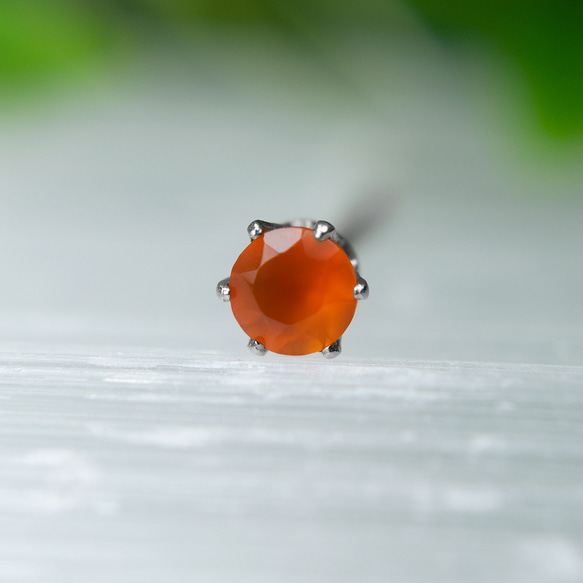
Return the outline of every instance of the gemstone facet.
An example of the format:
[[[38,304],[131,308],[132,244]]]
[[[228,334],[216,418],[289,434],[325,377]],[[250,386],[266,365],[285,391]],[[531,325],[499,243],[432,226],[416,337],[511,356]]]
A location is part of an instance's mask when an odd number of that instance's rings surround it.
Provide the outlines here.
[[[322,351],[340,338],[350,323],[355,313],[357,301],[354,295],[357,278],[352,264],[347,254],[337,243],[330,239],[317,241],[312,229],[301,227],[284,227],[266,232],[252,241],[239,257],[233,267],[229,283],[231,306],[236,320],[250,338],[260,343],[269,351],[289,355],[302,355]]]

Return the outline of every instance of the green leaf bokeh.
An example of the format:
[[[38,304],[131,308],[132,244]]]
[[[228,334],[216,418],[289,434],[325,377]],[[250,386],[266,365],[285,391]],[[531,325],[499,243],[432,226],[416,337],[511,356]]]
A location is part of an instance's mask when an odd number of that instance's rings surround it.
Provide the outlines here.
[[[510,64],[518,81],[526,88],[534,113],[533,125],[545,136],[567,142],[583,135],[583,3],[579,0],[406,0],[401,4],[388,0],[364,0],[357,2],[322,0],[179,0],[51,0],[0,0],[0,87],[7,90],[22,85],[29,87],[39,86],[37,81],[67,78],[92,71],[104,59],[121,57],[129,46],[148,47],[150,38],[160,36],[170,39],[173,34],[195,34],[202,26],[255,32],[261,31],[285,37],[292,43],[303,44],[308,30],[312,36],[320,32],[339,32],[349,29],[360,34],[389,35],[408,34],[400,19],[403,12],[407,12],[446,45],[462,51],[473,45],[484,47]]]

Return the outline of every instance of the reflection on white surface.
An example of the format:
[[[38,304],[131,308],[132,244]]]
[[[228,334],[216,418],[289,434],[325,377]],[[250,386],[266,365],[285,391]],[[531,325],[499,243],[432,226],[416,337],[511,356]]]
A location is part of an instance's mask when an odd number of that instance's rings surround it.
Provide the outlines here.
[[[187,351],[145,351],[74,347],[62,352],[43,346],[25,351],[4,349],[0,356],[1,438],[0,443],[0,576],[9,581],[175,581],[297,581],[348,582],[353,580],[467,583],[469,571],[473,581],[578,582],[583,576],[583,532],[579,512],[583,479],[581,442],[583,367],[339,359],[253,361]]]

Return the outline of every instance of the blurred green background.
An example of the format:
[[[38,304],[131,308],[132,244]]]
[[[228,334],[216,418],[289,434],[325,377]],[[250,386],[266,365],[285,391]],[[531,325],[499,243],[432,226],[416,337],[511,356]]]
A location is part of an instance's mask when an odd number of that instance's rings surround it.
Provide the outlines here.
[[[480,1],[448,0],[362,0],[358,2],[322,0],[134,0],[0,0],[0,81],[5,101],[41,93],[51,87],[73,82],[88,82],[114,66],[119,72],[120,63],[130,65],[132,59],[159,46],[174,47],[185,57],[196,59],[201,43],[189,43],[205,35],[229,32],[275,38],[310,56],[329,74],[335,75],[337,67],[328,56],[345,35],[359,35],[365,38],[415,40],[420,30],[433,37],[448,51],[459,54],[479,54],[482,61],[495,64],[505,74],[510,96],[518,100],[514,106],[526,122],[526,131],[520,130],[525,138],[568,146],[579,143],[583,132],[583,3],[578,0],[485,0]],[[510,126],[505,131],[514,132],[519,128]],[[347,81],[346,91],[352,90]]]

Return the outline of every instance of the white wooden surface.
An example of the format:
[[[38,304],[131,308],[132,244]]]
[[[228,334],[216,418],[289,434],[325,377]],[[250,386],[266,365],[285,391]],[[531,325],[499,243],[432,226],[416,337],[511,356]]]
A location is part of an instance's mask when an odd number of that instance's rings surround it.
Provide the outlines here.
[[[272,357],[259,361],[185,352],[81,350],[60,351],[5,349],[0,354],[0,576],[2,582],[195,581],[293,582],[404,581],[574,583],[583,580],[583,367],[530,366],[437,362],[285,360]]]

